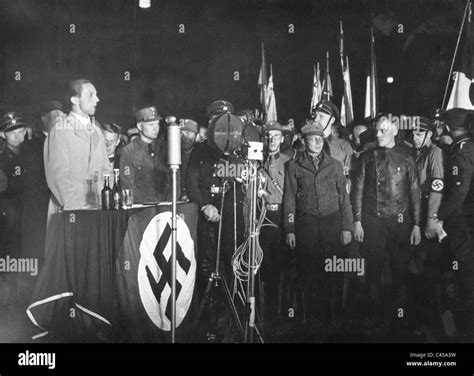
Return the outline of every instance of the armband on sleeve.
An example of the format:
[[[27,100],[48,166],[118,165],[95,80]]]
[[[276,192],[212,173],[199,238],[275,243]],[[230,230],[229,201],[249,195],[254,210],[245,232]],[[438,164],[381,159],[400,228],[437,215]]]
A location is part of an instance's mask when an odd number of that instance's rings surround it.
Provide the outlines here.
[[[433,178],[431,182],[430,189],[431,192],[440,193],[442,193],[444,190],[444,183],[443,179],[437,178]]]

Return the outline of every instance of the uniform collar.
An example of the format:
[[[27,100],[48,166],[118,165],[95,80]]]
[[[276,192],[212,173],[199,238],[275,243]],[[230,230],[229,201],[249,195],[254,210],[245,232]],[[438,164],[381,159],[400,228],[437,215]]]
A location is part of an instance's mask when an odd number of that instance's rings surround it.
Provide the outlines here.
[[[299,163],[303,165],[304,164],[308,164],[308,163],[312,165],[314,160],[310,157],[310,156],[306,149],[304,152],[300,153],[298,157],[297,158]],[[316,159],[318,164],[321,165],[328,161],[328,155],[325,151],[321,151],[321,152]]]
[[[266,157],[267,162],[270,158],[271,157],[273,157],[273,160],[277,160],[280,156],[280,152],[278,150],[277,152],[272,154],[268,154],[267,159]]]
[[[154,147],[156,140],[154,140],[150,143],[147,143],[145,142],[138,136],[135,140],[136,143],[142,148],[146,150],[148,149],[148,145],[152,145],[152,147]]]
[[[18,154],[9,147],[8,144],[5,144],[5,151],[4,151],[7,155],[9,154],[15,156],[19,156],[21,149],[21,144],[20,147],[18,149]]]

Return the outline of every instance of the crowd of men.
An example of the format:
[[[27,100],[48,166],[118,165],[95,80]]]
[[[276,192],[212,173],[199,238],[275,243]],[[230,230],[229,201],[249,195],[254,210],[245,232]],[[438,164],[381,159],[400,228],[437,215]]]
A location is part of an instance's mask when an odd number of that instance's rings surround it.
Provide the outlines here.
[[[287,314],[282,308],[283,291],[291,283],[300,298],[298,312],[305,322],[319,321],[326,324],[349,317],[360,296],[366,296],[366,315],[387,321],[393,335],[418,335],[421,340],[474,340],[474,284],[474,141],[472,134],[473,114],[465,109],[436,110],[429,116],[395,116],[387,113],[342,127],[337,107],[327,99],[318,103],[300,129],[258,119],[250,109],[235,113],[232,103],[220,100],[208,106],[209,128],[219,121],[242,122],[242,144],[249,138],[264,142],[264,158],[259,163],[259,173],[264,193],[259,195],[266,210],[267,226],[262,226],[259,235],[264,257],[259,279],[259,292],[266,314]],[[136,125],[125,132],[115,123],[98,124],[94,117],[99,100],[95,86],[85,78],[69,83],[68,103],[48,102],[41,112],[42,131],[26,140],[26,124],[21,113],[9,112],[1,119],[0,184],[0,234],[1,256],[46,258],[45,238],[50,215],[66,210],[98,208],[105,175],[119,168],[122,189],[133,189],[135,203],[150,203],[171,200],[170,172],[166,162],[167,148],[164,132],[160,132],[162,117],[154,106],[141,108],[135,114]],[[182,164],[180,168],[179,199],[197,202],[199,209],[197,254],[198,262],[198,281],[205,281],[214,267],[220,222],[222,266],[226,278],[232,279],[231,260],[237,246],[243,242],[248,226],[246,183],[242,177],[220,176],[218,169],[224,166],[245,164],[245,152],[225,153],[217,147],[212,134],[206,135],[208,124],[201,125],[188,118],[179,122],[182,134]],[[350,269],[355,265],[363,265],[358,270]]]

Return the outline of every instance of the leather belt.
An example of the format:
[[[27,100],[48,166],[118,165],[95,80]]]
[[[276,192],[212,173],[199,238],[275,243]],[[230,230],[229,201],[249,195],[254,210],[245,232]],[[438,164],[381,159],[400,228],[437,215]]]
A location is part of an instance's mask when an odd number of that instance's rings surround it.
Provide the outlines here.
[[[267,204],[267,211],[278,211],[280,204]]]
[[[224,188],[221,186],[212,186],[209,188],[209,192],[215,194],[222,194],[223,192],[227,193],[230,189],[227,185],[224,192]]]
[[[223,188],[221,187],[215,186],[210,187],[210,192],[215,194],[219,194],[223,192]]]
[[[215,194],[220,194],[224,192],[223,187],[221,186],[206,186],[199,184],[199,189],[210,192],[210,193]],[[225,191],[226,193],[230,190],[230,186],[228,185],[226,185]]]

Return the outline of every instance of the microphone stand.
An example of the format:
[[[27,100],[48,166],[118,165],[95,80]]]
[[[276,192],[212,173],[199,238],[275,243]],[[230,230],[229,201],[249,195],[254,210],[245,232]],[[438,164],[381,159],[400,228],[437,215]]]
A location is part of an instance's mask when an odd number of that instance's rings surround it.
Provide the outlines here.
[[[176,118],[172,116],[168,116],[165,123],[169,124],[168,129],[168,161],[172,174],[172,196],[171,241],[171,301],[171,343],[175,343],[176,329],[176,264],[177,242],[177,174],[181,160],[181,133],[180,128],[176,123]]]

